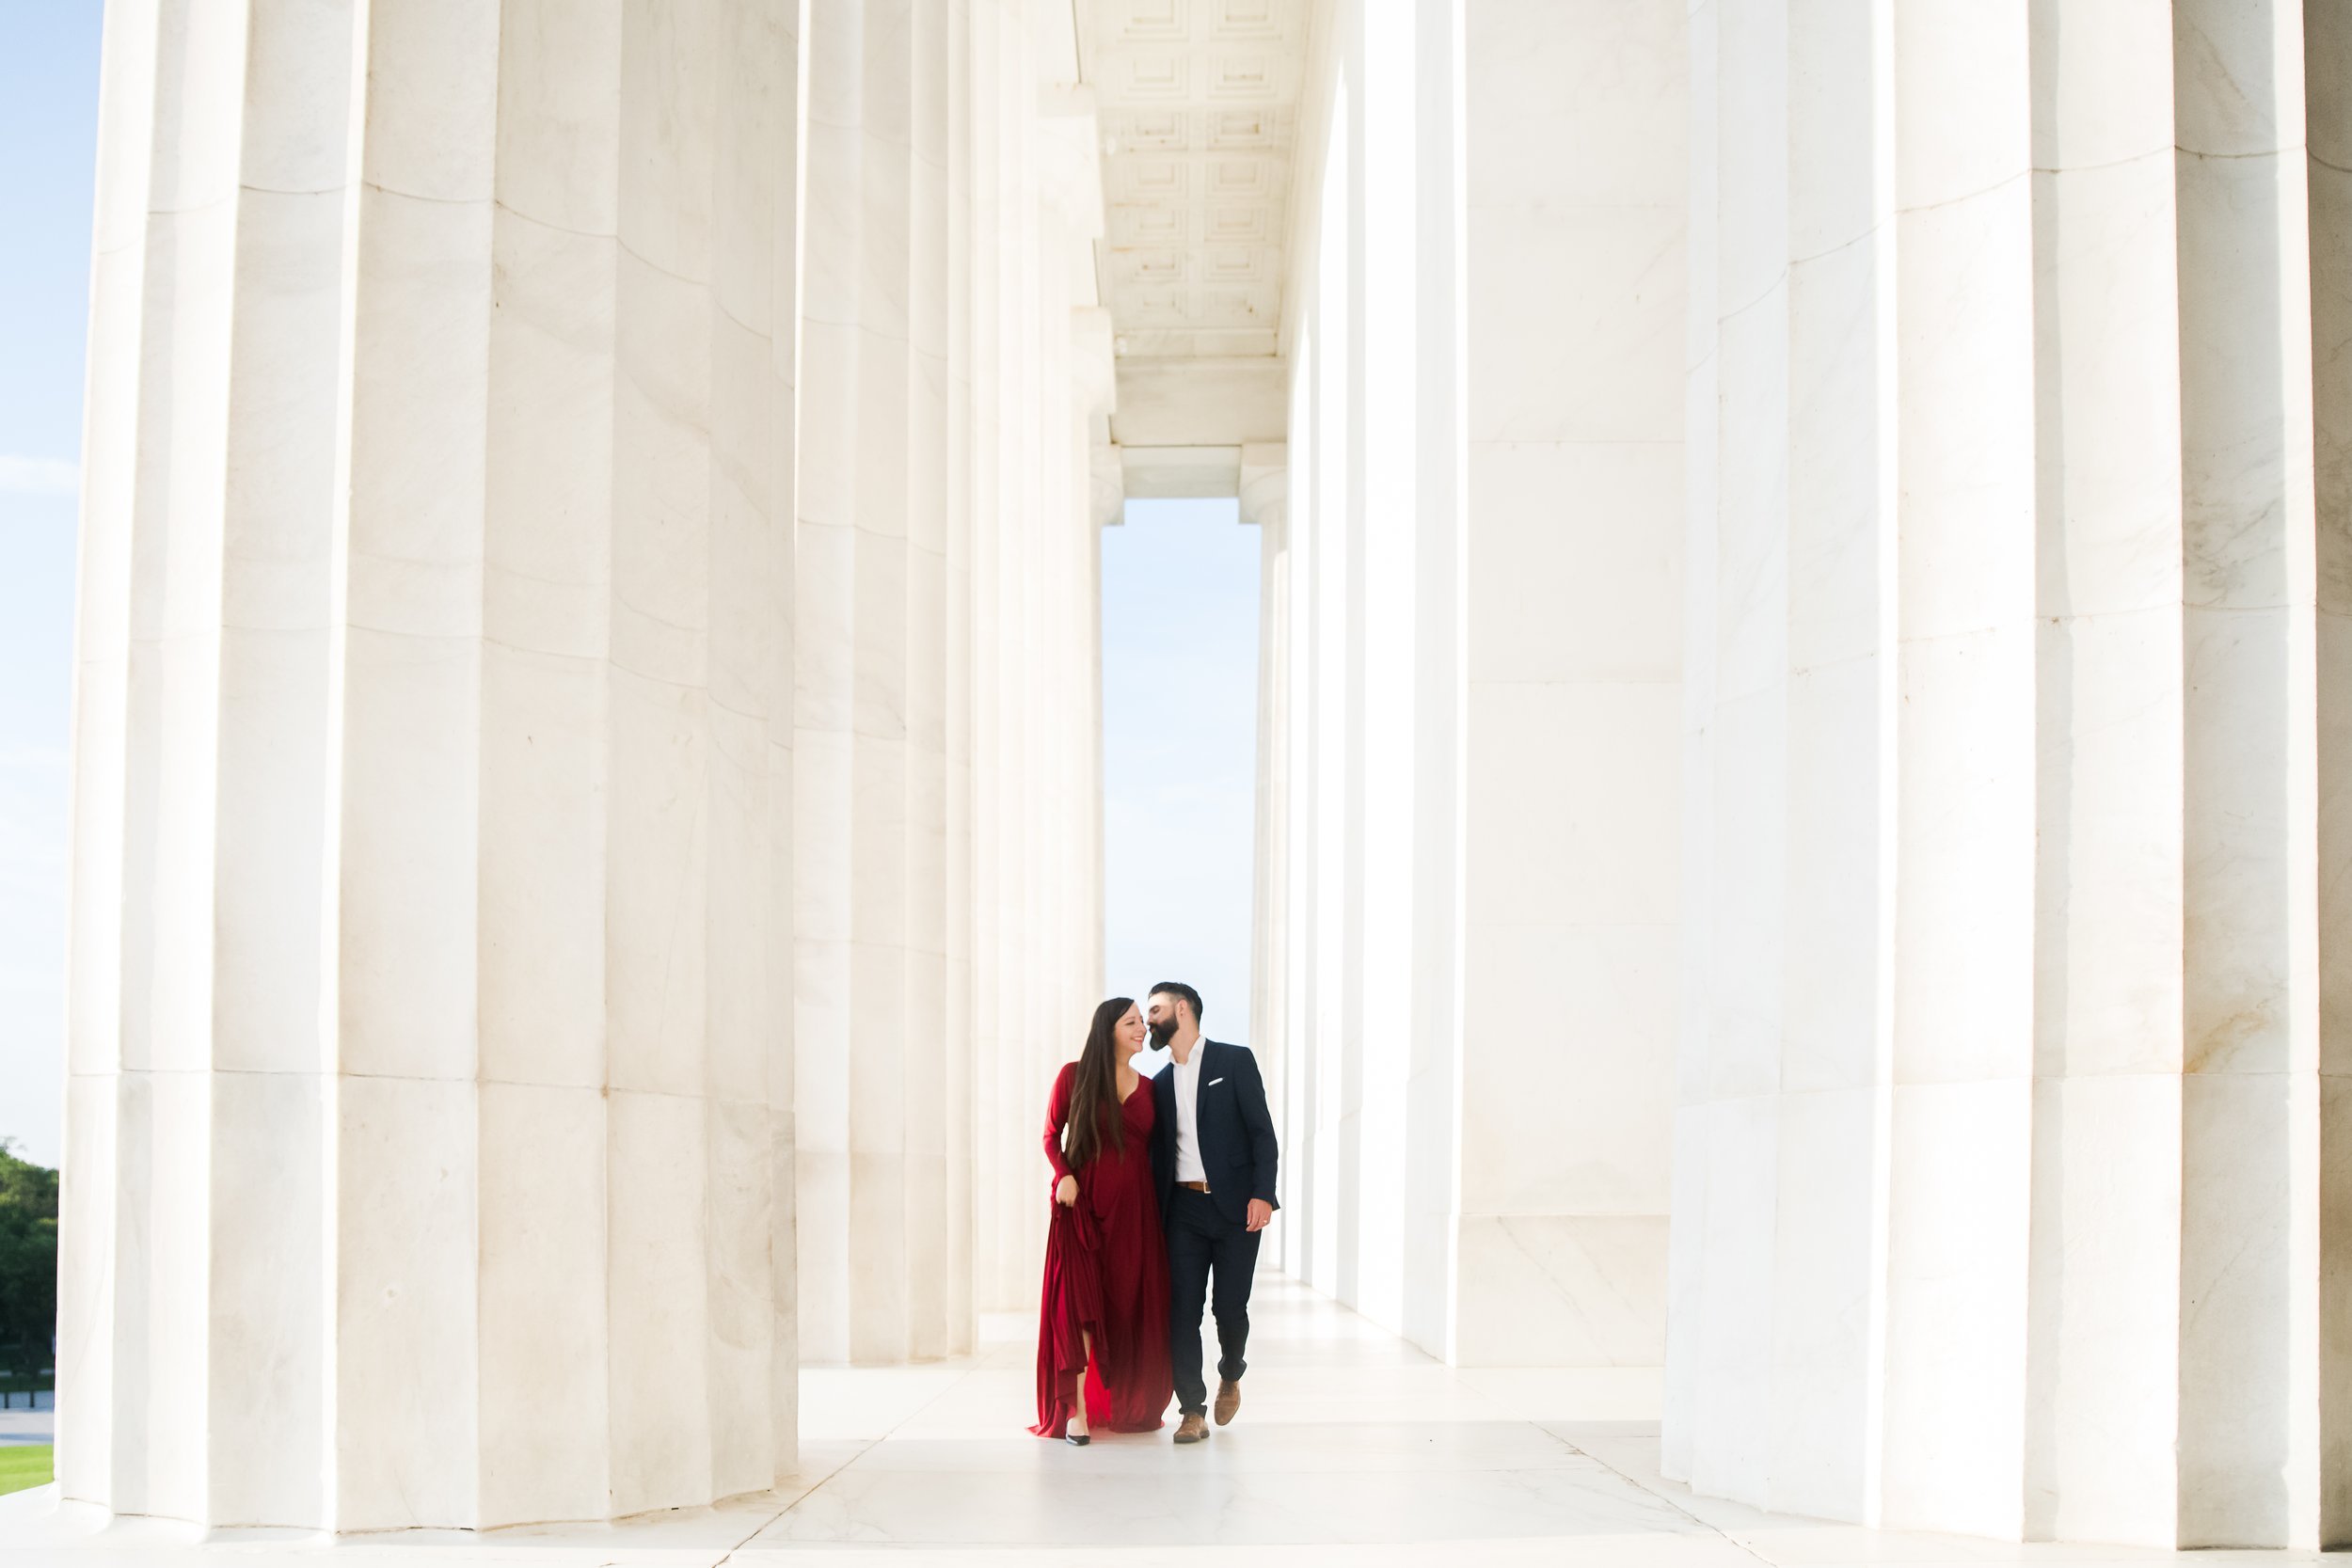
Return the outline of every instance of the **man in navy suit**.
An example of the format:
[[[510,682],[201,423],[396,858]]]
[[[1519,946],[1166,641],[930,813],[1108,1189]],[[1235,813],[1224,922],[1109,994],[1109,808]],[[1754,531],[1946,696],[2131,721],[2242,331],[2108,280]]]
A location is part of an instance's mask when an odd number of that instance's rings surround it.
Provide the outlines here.
[[[1152,1153],[1168,1245],[1171,1290],[1169,1326],[1173,1379],[1182,1417],[1174,1442],[1195,1444],[1208,1437],[1200,1316],[1206,1300],[1216,1319],[1220,1352],[1216,1423],[1228,1424],[1239,1408],[1248,1323],[1247,1311],[1261,1234],[1276,1209],[1277,1141],[1257,1064],[1249,1050],[1200,1037],[1201,998],[1192,986],[1164,981],[1150,993],[1147,1019],[1154,1045],[1170,1051],[1169,1064],[1153,1079],[1155,1117]]]

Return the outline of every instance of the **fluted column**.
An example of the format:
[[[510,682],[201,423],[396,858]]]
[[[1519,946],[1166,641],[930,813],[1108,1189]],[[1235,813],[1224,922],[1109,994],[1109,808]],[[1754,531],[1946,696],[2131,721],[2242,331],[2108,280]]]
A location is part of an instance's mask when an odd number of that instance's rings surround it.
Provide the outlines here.
[[[974,936],[977,1095],[975,1300],[982,1310],[1011,1310],[1034,1304],[1051,1180],[1038,1142],[1054,1071],[1076,1054],[1103,981],[1100,826],[1099,510],[1092,454],[1106,440],[1111,378],[1107,323],[1093,301],[1089,242],[1102,232],[1098,140],[1090,96],[1082,87],[1039,82],[1025,8],[1007,0],[974,0],[974,299],[976,389],[974,428]]]
[[[959,418],[967,412],[956,266],[962,191],[957,147],[967,45],[950,0],[840,0],[812,13],[806,398],[802,427],[800,786],[797,803],[800,1007],[803,1354],[806,1360],[880,1362],[937,1357],[970,1343],[970,1308],[956,1276],[957,1239],[968,1233],[956,1158],[968,1153],[969,1110],[949,999],[970,972],[955,958],[965,942],[961,752],[969,674],[963,610],[968,531]]]
[[[1279,445],[1245,449],[1239,498],[1240,521],[1260,531],[1258,683],[1249,1040],[1269,1090],[1270,1109],[1279,1127],[1285,1120],[1289,1067],[1281,1041],[1289,1006],[1284,991],[1288,970],[1282,948],[1289,924],[1281,916],[1287,902],[1289,798],[1288,716],[1291,594],[1289,583],[1289,473],[1286,449]]]
[[[973,733],[976,704],[974,537],[977,519],[973,217],[977,77],[971,0],[946,0],[947,56],[945,136],[946,200],[945,298],[947,466],[944,506],[946,522],[945,575],[945,909],[946,986],[942,1031],[946,1172],[945,1307],[946,1354],[968,1354],[976,1343],[977,1147],[976,1057],[977,774]]]
[[[1459,1159],[1451,1355],[1466,1365],[1656,1364],[1664,1327],[1677,887],[1682,397],[1674,359],[1683,325],[1683,4],[1645,3],[1587,9],[1534,3],[1466,7],[1463,89],[1463,365],[1460,661]],[[1557,147],[1560,155],[1530,159],[1530,145]]]
[[[2312,1544],[2344,1533],[2323,1447],[2342,1431],[2347,1367],[2331,1270],[2345,1164],[2328,1114],[2330,728],[2312,628],[2328,623],[2326,508],[2314,506],[2312,432],[2329,432],[2328,208],[2305,193],[2304,92],[2342,79],[2344,43],[2285,7],[1785,3],[1694,12],[1699,119],[1714,131],[1694,190],[1716,296],[1692,329],[1692,464],[1690,661],[1713,689],[1691,712],[1688,886],[1718,917],[1688,931],[1665,1460],[1695,1486],[1765,1506],[1902,1527],[2181,1545]]]
[[[1025,122],[1016,95],[1027,87],[1017,29],[1010,24],[1002,0],[972,0],[972,265],[969,293],[973,335],[972,464],[973,1052],[975,1081],[975,1298],[982,1309],[1009,1307],[1024,1289],[1016,1182],[1028,1167],[1017,1132],[1032,1090],[1023,1084],[1013,1051],[1017,976],[1005,960],[1019,950],[1020,847],[1011,839],[1012,809],[1024,797],[1014,726],[1019,708],[1008,685],[1020,665],[1012,641],[1022,622],[1014,599],[1022,568],[1015,526],[1025,511],[1016,487],[1023,470],[1013,445],[1024,422],[1012,417],[1022,347],[1011,308],[1024,277],[1017,249],[1019,160]]]
[[[319,14],[156,5],[110,17],[96,271],[80,690],[58,1473],[66,1497],[204,1522],[359,1529],[610,1516],[767,1487],[793,1464],[787,975],[778,969],[788,643],[795,12],[788,5],[651,13],[510,3]]]
[[[2037,1535],[2125,1538],[2138,1507],[2172,1507],[2178,1421],[2171,1380],[2145,1372],[2172,1359],[2181,1330],[2183,813],[2185,808],[2181,496],[2177,250],[2153,238],[2175,224],[2171,38],[2162,13],[2123,5],[2087,18],[2043,4],[2033,10],[2033,205],[2036,299],[2038,638],[2036,650],[2042,762],[2038,780],[2035,1064],[2025,1531]],[[2115,47],[2086,49],[2074,30],[2088,23]]]
[[[912,23],[914,49],[909,249],[911,255],[909,421],[914,443],[933,455],[910,467],[907,584],[907,939],[905,1069],[908,1356],[935,1359],[970,1336],[948,1319],[950,1209],[947,955],[951,907],[947,736],[949,692],[961,685],[963,660],[951,657],[948,588],[954,454],[950,432],[950,118],[954,109],[949,55],[948,0],[915,0]]]
[[[2323,1346],[2321,1218],[2325,1203],[2320,1097],[2324,1023],[2352,1028],[2320,992],[2315,750],[2321,708],[2314,680],[2313,290],[2307,179],[2303,8],[2287,0],[2244,7],[2182,0],[2173,18],[2174,188],[2178,213],[2183,661],[2185,669],[2184,900],[2179,1534],[2188,1545],[2352,1542],[2352,1515],[2322,1520],[2317,1420],[2326,1355],[2352,1358],[2352,1345]],[[2348,63],[2321,57],[2313,64],[2332,76]]]
[[[2317,931],[2320,1026],[2319,1075],[2321,1157],[2318,1211],[2321,1291],[2317,1322],[2323,1352],[2318,1402],[2322,1537],[2333,1541],[2352,1534],[2352,15],[2340,7],[2306,5],[2304,14],[2306,159],[2312,327],[2316,614]]]
[[[1317,1078],[1314,953],[1319,940],[1316,861],[1320,841],[1316,789],[1319,753],[1315,674],[1320,603],[1320,477],[1324,437],[1314,417],[1321,359],[1316,314],[1302,308],[1285,349],[1292,367],[1290,419],[1287,425],[1284,538],[1281,728],[1272,740],[1283,778],[1283,798],[1275,808],[1285,830],[1282,863],[1260,874],[1281,894],[1270,923],[1279,933],[1280,968],[1270,989],[1280,1011],[1270,1019],[1281,1040],[1280,1255],[1284,1270],[1295,1278],[1311,1279],[1315,1213],[1311,1195],[1316,1190],[1308,1139]]]
[[[1260,1039],[1279,1038],[1286,1140],[1282,1246],[1286,1267],[1436,1354],[1473,1366],[1654,1363],[1663,1333],[1674,934],[1681,396],[1669,352],[1681,324],[1681,7],[1422,3],[1334,7],[1303,129],[1314,269],[1293,279],[1286,542],[1267,562],[1265,745],[1260,879]]]
[[[1095,523],[1086,466],[1110,385],[1107,331],[1091,301],[1086,243],[1099,229],[1098,154],[1083,89],[1039,87],[1029,9],[999,0],[827,0],[813,14],[800,578],[798,860],[802,1342],[806,1360],[887,1363],[967,1351],[977,1307],[1009,1306],[1032,1294],[1042,1241],[1036,1132],[1052,1069],[1079,1045],[1100,969]]]

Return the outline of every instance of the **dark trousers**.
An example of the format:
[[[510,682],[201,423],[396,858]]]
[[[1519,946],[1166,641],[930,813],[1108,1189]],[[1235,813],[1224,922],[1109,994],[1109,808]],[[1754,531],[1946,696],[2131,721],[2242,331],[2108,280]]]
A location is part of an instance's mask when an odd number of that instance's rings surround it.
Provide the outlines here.
[[[1166,1225],[1171,1288],[1169,1328],[1173,1383],[1182,1413],[1205,1413],[1207,1401],[1202,1370],[1201,1319],[1204,1303],[1209,1305],[1216,1320],[1220,1350],[1218,1369],[1221,1378],[1237,1382],[1246,1369],[1245,1353],[1248,1329],[1248,1306],[1261,1236],[1224,1215],[1210,1196],[1180,1186],[1173,1189]]]

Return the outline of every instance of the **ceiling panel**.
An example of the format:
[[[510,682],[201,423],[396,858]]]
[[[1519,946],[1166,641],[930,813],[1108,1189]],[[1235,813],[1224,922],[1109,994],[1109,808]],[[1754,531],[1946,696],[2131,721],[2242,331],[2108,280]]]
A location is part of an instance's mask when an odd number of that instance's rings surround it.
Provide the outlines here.
[[[1281,309],[1282,260],[1308,11],[1306,0],[1079,0],[1081,71],[1091,86],[1105,142],[1104,287],[1123,356],[1185,358],[1273,349]]]

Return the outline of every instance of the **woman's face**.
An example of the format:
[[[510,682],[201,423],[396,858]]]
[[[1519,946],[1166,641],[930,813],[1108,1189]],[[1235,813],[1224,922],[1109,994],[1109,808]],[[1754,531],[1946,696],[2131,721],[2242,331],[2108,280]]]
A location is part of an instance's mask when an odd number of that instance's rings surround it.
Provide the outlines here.
[[[1148,1033],[1146,1023],[1140,1010],[1132,1005],[1115,1026],[1115,1037],[1119,1044],[1122,1059],[1130,1059],[1144,1046]]]

